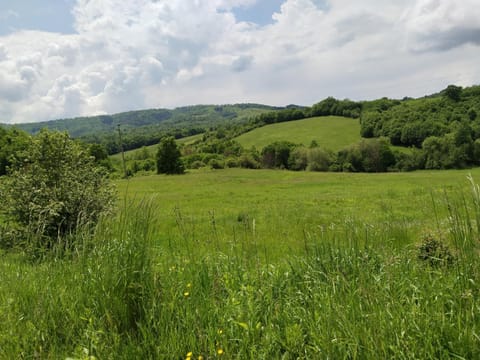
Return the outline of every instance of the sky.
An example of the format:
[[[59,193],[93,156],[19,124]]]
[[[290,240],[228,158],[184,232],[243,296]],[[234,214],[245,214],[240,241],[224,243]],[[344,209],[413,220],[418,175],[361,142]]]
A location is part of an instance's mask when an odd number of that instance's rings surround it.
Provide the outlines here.
[[[34,122],[80,116],[107,114],[146,108],[169,108],[199,104],[259,103],[279,106],[291,104],[311,105],[329,96],[341,99],[368,100],[386,96],[391,98],[418,97],[437,92],[452,84],[463,86],[480,84],[480,0],[161,0],[0,0],[0,123]]]

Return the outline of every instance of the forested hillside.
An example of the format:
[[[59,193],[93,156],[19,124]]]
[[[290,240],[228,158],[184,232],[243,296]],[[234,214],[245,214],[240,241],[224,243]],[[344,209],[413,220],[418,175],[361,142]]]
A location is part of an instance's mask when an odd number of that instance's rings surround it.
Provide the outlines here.
[[[428,169],[465,167],[471,165],[478,165],[480,160],[480,105],[480,85],[463,89],[453,85],[451,85],[438,94],[420,99],[391,100],[386,98],[364,103],[361,118],[361,135],[366,138],[386,136],[393,145],[398,145],[422,149],[424,154],[424,167]]]
[[[123,139],[122,140],[124,149],[133,149],[158,143],[163,136],[172,136],[178,138],[202,133],[211,128],[226,124],[235,124],[266,111],[275,111],[283,108],[257,104],[236,104],[234,105],[201,105],[182,107],[173,110],[163,109],[155,109],[126,112],[112,115],[103,115],[88,117],[82,117],[16,125],[19,128],[31,134],[35,134],[42,128],[53,130],[67,131],[71,137],[78,138],[91,143],[100,143],[105,145],[109,153],[115,153],[119,151],[118,142],[118,126],[121,126]]]

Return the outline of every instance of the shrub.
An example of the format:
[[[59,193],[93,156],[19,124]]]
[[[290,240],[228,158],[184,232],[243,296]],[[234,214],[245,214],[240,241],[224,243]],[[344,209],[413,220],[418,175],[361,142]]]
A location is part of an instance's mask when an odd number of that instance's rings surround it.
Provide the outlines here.
[[[239,159],[239,166],[243,168],[252,169],[259,169],[260,167],[260,163],[255,159],[253,155],[249,154],[243,154]]]
[[[454,256],[448,247],[440,241],[436,239],[433,235],[428,234],[423,237],[422,242],[418,248],[418,258],[433,267],[436,267],[444,265],[451,265],[454,260]]]
[[[238,160],[235,158],[228,158],[225,163],[225,166],[229,168],[235,168],[239,166],[238,164]]]
[[[113,189],[110,185],[105,173],[94,162],[94,158],[88,155],[88,151],[80,144],[71,140],[66,133],[42,131],[36,137],[31,138],[25,152],[17,157],[10,168],[8,175],[3,182],[1,191],[6,215],[27,235],[30,243],[34,241],[34,247],[50,248],[54,241],[65,240],[67,235],[74,233],[77,229],[95,225],[101,215],[111,211],[115,200]],[[66,245],[63,241],[59,243]]]
[[[197,169],[207,166],[202,161],[198,160],[194,161],[193,161],[190,166],[191,169]]]
[[[216,159],[211,158],[208,164],[212,169],[224,169],[225,165],[223,161]]]
[[[328,171],[330,166],[334,160],[334,154],[328,151],[318,147],[317,148],[313,148],[309,150],[308,155],[308,171]]]
[[[309,150],[302,146],[296,148],[290,152],[289,163],[289,167],[291,170],[295,170],[297,171],[306,169],[308,164],[308,151]]]

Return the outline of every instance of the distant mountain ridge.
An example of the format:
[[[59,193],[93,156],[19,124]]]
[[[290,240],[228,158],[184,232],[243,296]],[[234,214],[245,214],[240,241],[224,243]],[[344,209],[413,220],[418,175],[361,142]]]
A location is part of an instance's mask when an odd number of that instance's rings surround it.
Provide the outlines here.
[[[14,126],[32,134],[38,133],[43,127],[51,130],[68,131],[73,138],[82,138],[115,131],[120,124],[124,130],[131,130],[148,126],[151,131],[159,131],[168,128],[190,128],[215,126],[228,120],[235,121],[256,115],[262,112],[280,110],[285,108],[260,104],[246,103],[244,104],[222,105],[198,105],[181,107],[173,109],[150,109],[124,112],[111,115],[103,115],[80,117],[11,125],[2,124],[8,126]]]

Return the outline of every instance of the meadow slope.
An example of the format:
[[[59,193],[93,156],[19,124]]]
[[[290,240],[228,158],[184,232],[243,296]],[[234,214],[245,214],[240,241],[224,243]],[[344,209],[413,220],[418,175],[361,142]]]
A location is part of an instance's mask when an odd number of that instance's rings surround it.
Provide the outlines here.
[[[274,124],[261,127],[247,133],[241,135],[235,139],[246,149],[250,148],[253,146],[260,150],[264,147],[276,141],[289,141],[298,144],[303,144],[307,146],[314,140],[322,147],[330,150],[337,151],[347,146],[360,140],[360,125],[358,119],[349,118],[334,116],[324,116]]]

